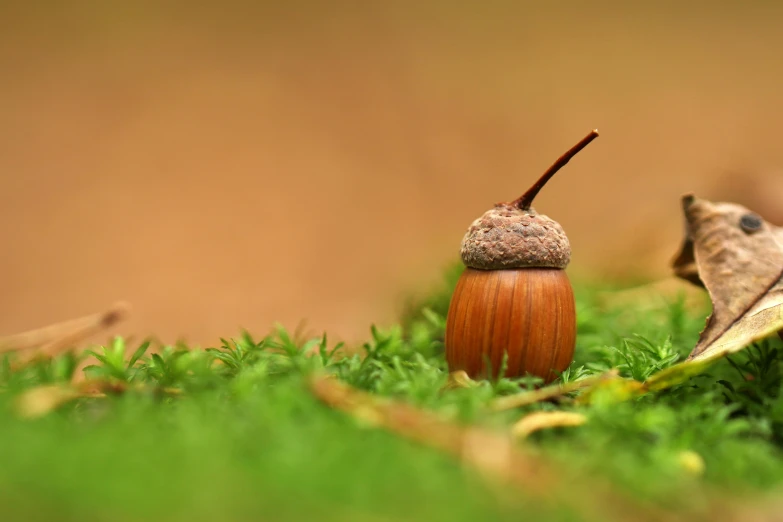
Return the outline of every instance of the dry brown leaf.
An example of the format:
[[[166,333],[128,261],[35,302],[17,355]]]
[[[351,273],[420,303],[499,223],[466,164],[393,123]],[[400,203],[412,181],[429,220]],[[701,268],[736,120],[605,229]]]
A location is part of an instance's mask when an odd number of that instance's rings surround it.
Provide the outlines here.
[[[732,203],[713,203],[687,194],[682,200],[686,223],[686,237],[679,253],[673,263],[675,275],[706,288],[713,304],[713,311],[701,336],[689,359],[705,357],[738,349],[737,343],[749,344],[755,340],[783,329],[783,310],[779,308],[783,300],[783,229],[766,223],[759,215],[740,205]],[[760,324],[758,314],[771,308],[774,314],[765,313]],[[732,341],[727,344],[723,338],[730,332]]]
[[[672,264],[676,275],[707,288],[713,305],[713,311],[689,359],[694,359],[706,351],[772,291],[776,285],[780,286],[783,273],[783,229],[766,223],[760,216],[744,207],[733,203],[713,203],[687,194],[682,200],[687,232],[682,248]],[[772,332],[782,329],[782,325]]]
[[[673,265],[676,275],[708,289],[714,310],[689,359],[693,359],[714,352],[714,344],[724,345],[722,338],[731,332],[733,337],[737,336],[737,326],[743,326],[741,335],[758,339],[757,329],[769,330],[761,338],[783,329],[783,323],[765,327],[764,323],[782,319],[780,307],[783,303],[783,228],[771,225],[747,208],[731,203],[714,203],[691,196],[684,196],[683,207],[687,224],[687,237]],[[775,314],[764,314],[767,321],[758,321],[758,314],[771,309]]]
[[[130,305],[124,302],[117,302],[105,311],[66,321],[60,322],[41,328],[0,338],[0,353],[18,351],[36,350],[36,354],[52,356],[69,347],[73,344],[94,334],[109,328],[126,318],[130,311]]]
[[[661,389],[683,381],[691,376],[699,373],[714,360],[740,350],[753,343],[777,333],[783,337],[783,229],[767,223],[761,216],[740,205],[732,203],[715,203],[686,194],[682,199],[686,225],[686,236],[672,266],[677,276],[707,289],[714,308],[697,343],[687,360],[651,376],[645,383],[645,390]]]
[[[587,422],[587,417],[582,414],[573,412],[553,411],[540,411],[531,413],[523,417],[512,426],[511,431],[512,435],[517,438],[526,438],[532,433],[539,430],[558,427],[570,427],[579,426]]]

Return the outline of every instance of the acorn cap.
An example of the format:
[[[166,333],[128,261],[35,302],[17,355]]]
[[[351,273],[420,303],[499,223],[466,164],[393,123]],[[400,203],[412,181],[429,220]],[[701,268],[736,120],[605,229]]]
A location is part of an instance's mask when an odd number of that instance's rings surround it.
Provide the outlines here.
[[[462,241],[461,256],[463,263],[470,268],[489,270],[519,268],[547,267],[565,269],[570,261],[571,253],[570,243],[561,225],[547,216],[536,212],[532,207],[532,203],[537,194],[556,172],[566,164],[580,151],[599,135],[597,130],[593,130],[579,142],[560,157],[536,182],[528,191],[512,202],[497,204],[472,223]]]
[[[468,267],[487,270],[518,268],[547,267],[564,269],[570,261],[571,253],[570,243],[561,225],[545,215],[539,214],[533,209],[522,210],[510,203],[501,203],[486,212],[472,223],[462,241],[461,256],[463,263]]]

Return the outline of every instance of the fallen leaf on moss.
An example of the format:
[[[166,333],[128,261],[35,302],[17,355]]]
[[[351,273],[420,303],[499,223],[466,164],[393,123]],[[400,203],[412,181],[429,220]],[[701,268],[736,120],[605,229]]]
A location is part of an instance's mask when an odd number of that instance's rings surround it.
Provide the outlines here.
[[[523,417],[512,426],[511,431],[512,435],[517,438],[526,438],[532,433],[539,430],[560,427],[570,427],[579,426],[587,422],[587,417],[582,414],[574,412],[554,411],[540,411],[531,413]]]
[[[783,230],[766,222],[763,218],[745,207],[732,203],[715,203],[687,195],[681,199],[686,222],[686,236],[672,266],[677,276],[707,290],[714,308],[695,347],[686,360],[651,376],[645,383],[645,389],[655,390],[678,384],[699,373],[712,362],[777,333],[783,338]]]
[[[737,344],[747,344],[783,329],[783,229],[766,223],[762,217],[742,206],[731,203],[714,203],[688,195],[682,199],[687,226],[687,235],[680,252],[673,262],[673,269],[678,276],[708,290],[714,310],[688,360],[708,358],[738,350]]]

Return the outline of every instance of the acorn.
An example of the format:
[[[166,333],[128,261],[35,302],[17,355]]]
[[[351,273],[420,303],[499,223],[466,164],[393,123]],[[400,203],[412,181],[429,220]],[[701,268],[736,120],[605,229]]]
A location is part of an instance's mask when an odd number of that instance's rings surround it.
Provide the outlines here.
[[[571,251],[568,239],[560,224],[547,216],[536,212],[532,205],[534,198],[551,177],[599,135],[594,129],[555,162],[525,194],[511,202],[497,204],[472,223],[464,236],[461,247],[461,259],[465,266],[450,301],[445,332],[445,351],[449,372],[463,370],[473,379],[498,378],[505,357],[505,377],[521,377],[527,374],[542,378],[546,384],[553,380],[573,362],[576,339],[576,313],[573,289],[565,270],[570,261]]]

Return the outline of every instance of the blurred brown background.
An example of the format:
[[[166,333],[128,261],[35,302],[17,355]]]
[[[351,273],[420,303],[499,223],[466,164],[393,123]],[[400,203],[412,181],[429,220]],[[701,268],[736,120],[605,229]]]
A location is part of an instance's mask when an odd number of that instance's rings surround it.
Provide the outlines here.
[[[537,200],[536,209],[561,221],[575,252],[569,270],[573,276],[662,275],[682,235],[678,199],[683,192],[753,204],[770,219],[782,217],[783,65],[783,4],[776,2],[460,2],[289,2],[168,3],[164,2],[2,2],[0,19],[0,335],[101,309],[119,298],[134,304],[133,318],[116,331],[210,344],[245,327],[264,334],[275,320],[293,328],[304,318],[311,330],[350,340],[367,336],[369,323],[390,324],[407,294],[425,292],[440,282],[442,268],[455,259],[465,227],[495,202],[517,197],[553,160],[595,126],[602,135],[552,181]]]

